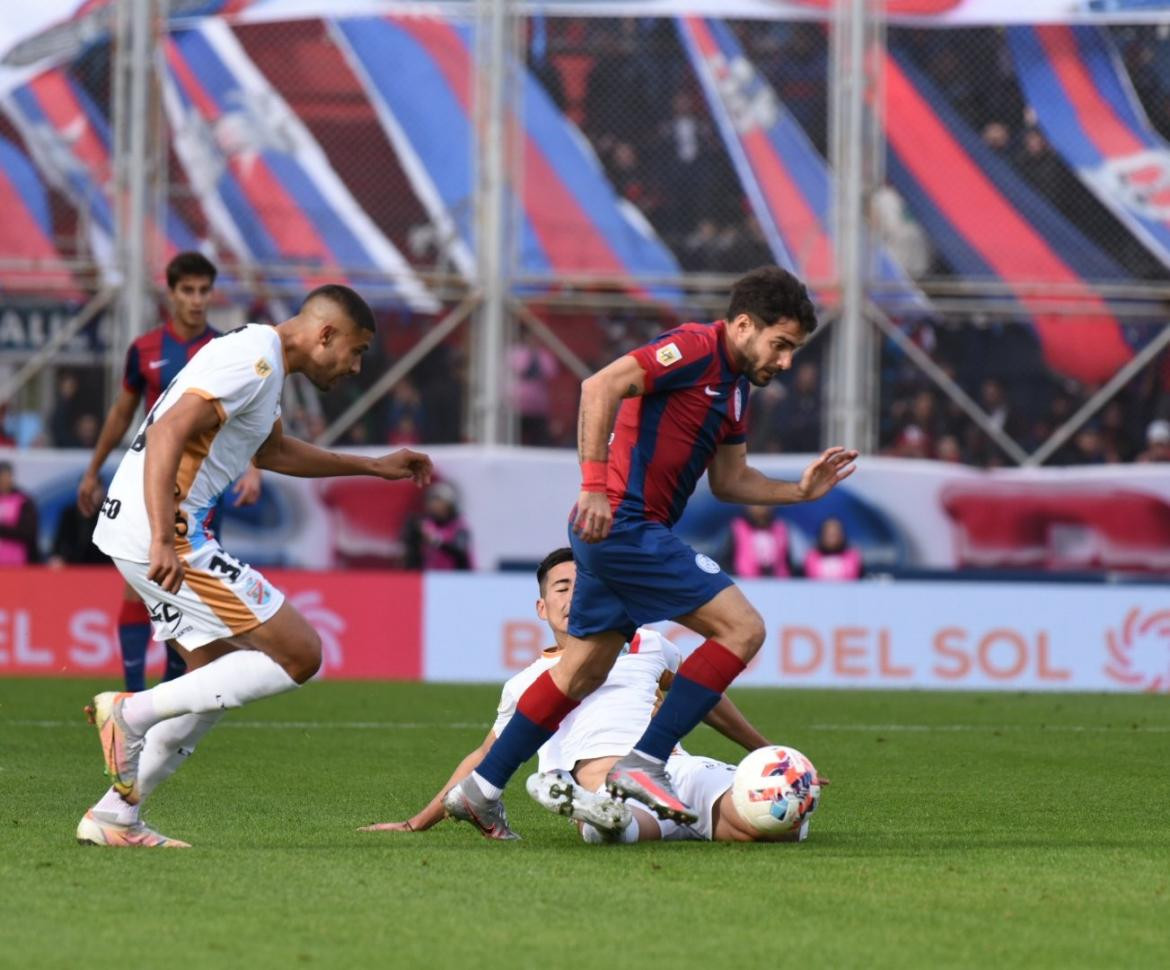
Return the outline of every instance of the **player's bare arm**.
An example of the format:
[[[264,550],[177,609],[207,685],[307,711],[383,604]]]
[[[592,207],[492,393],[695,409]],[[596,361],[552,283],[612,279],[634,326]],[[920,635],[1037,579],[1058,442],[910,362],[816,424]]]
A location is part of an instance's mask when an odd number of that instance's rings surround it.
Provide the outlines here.
[[[785,482],[769,478],[747,464],[747,450],[745,444],[720,445],[708,470],[708,478],[712,493],[722,501],[734,504],[779,505],[813,501],[822,497],[856,470],[855,462],[859,453],[839,446],[829,448],[807,466],[798,482]]]
[[[705,723],[749,752],[772,743],[751,723],[727,696],[723,695],[715,706],[704,718]]]
[[[239,478],[232,489],[234,497],[233,507],[246,507],[254,504],[259,500],[262,488],[260,470],[253,464]]]
[[[148,579],[170,592],[177,592],[183,583],[184,567],[175,549],[175,507],[178,471],[186,447],[219,428],[221,419],[217,401],[207,399],[195,393],[185,393],[160,419],[150,424],[145,432],[144,483],[145,502],[151,533]]]
[[[578,419],[578,441],[579,461],[582,467],[582,488],[578,500],[574,529],[586,542],[596,542],[608,535],[612,522],[612,514],[606,494],[606,468],[608,460],[608,441],[620,403],[625,398],[640,396],[645,389],[645,376],[641,367],[633,357],[628,355],[620,358],[585,380],[582,385]]]
[[[254,462],[258,468],[292,476],[305,478],[355,476],[374,476],[389,480],[411,479],[419,486],[429,484],[433,470],[431,460],[427,455],[407,449],[401,449],[388,455],[375,458],[329,451],[296,438],[283,434],[282,423],[278,418],[271,434],[256,454]]]
[[[84,516],[92,516],[101,504],[104,492],[100,480],[100,471],[107,458],[123,439],[135,416],[142,396],[137,393],[123,388],[107,415],[87,467],[80,482],[78,492],[78,505]]]
[[[481,745],[464,757],[446,783],[425,807],[406,821],[377,823],[361,827],[358,831],[392,831],[419,832],[431,828],[445,817],[445,811],[442,805],[442,800],[449,790],[465,778],[469,776],[487,753],[496,737],[490,730]]]

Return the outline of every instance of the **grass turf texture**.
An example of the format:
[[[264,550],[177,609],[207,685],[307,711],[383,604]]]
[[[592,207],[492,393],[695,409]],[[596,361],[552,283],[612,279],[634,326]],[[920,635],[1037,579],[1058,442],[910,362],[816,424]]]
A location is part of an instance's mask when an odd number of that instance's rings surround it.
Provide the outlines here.
[[[94,681],[0,681],[0,939],[0,967],[74,967],[130,953],[142,966],[356,967],[698,966],[808,964],[831,967],[988,966],[1164,966],[1170,933],[1169,708],[1164,697],[1046,696],[741,690],[733,697],[766,734],[804,750],[831,780],[805,845],[664,844],[593,848],[527,798],[520,773],[505,796],[522,843],[488,843],[467,826],[446,822],[426,834],[356,833],[357,824],[407,817],[425,802],[486,730],[497,692],[486,687],[323,683],[231,714],[152,800],[145,817],[155,828],[195,843],[192,851],[109,850],[76,846],[73,827],[104,788],[97,743],[80,712]],[[691,751],[738,760],[732,745],[702,727],[689,740]]]

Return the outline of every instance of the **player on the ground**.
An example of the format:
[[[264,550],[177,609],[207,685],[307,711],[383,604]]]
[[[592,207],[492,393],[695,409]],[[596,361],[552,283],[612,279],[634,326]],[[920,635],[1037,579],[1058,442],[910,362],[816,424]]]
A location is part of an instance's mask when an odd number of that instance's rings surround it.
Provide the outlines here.
[[[184,368],[151,410],[112,480],[93,539],[147,604],[156,637],[178,646],[189,668],[185,675],[138,693],[99,693],[91,708],[112,788],[83,818],[76,832],[79,842],[110,845],[186,846],[148,829],[139,818],[140,802],[176,769],[225,710],[291,690],[311,678],[321,664],[321,640],[313,628],[259,572],[225,552],[207,529],[207,519],[218,498],[249,465],[301,478],[362,475],[427,484],[432,473],[428,456],[405,449],[377,458],[333,453],[283,434],[280,416],[281,389],[288,374],[303,373],[318,389],[327,390],[346,375],[357,374],[376,330],[372,311],[351,288],[326,284],[310,293],[296,316],[274,327],[250,324],[207,344]]]
[[[545,808],[578,821],[584,840],[594,842],[700,839],[723,841],[750,841],[764,838],[739,817],[729,794],[736,767],[716,760],[691,756],[678,748],[667,763],[680,795],[697,808],[699,819],[693,826],[682,826],[603,795],[606,773],[641,735],[680,661],[679,649],[655,631],[642,628],[615,662],[604,684],[592,693],[565,720],[539,751],[539,772],[528,780],[529,793]],[[438,794],[409,820],[368,825],[362,831],[420,831],[431,828],[445,816],[441,801],[446,792],[469,774],[515,714],[517,701],[528,686],[560,660],[568,637],[569,611],[577,571],[570,548],[550,552],[537,569],[540,596],[536,604],[537,615],[547,622],[555,642],[539,658],[504,684],[495,722],[481,745],[464,758]],[[705,718],[711,726],[749,751],[769,743],[725,696]],[[788,838],[802,838],[808,825]]]
[[[770,266],[747,274],[733,286],[726,319],[710,325],[687,323],[617,360],[583,382],[579,416],[579,455],[584,479],[569,531],[578,571],[568,639],[560,662],[535,680],[517,703],[517,712],[472,774],[449,791],[443,804],[453,817],[473,822],[485,836],[500,838],[507,830],[501,799],[503,788],[520,765],[534,754],[585,696],[602,684],[621,649],[640,625],[670,618],[707,638],[681,665],[668,696],[629,755],[615,765],[606,782],[613,794],[642,801],[660,816],[691,824],[696,816],[672,791],[665,764],[677,742],[699,723],[760,648],[766,635],[762,618],[717,564],[684,544],[671,530],[705,469],[713,495],[729,503],[774,505],[816,500],[853,472],[858,452],[832,447],[807,467],[798,483],[775,481],[748,466],[746,459],[746,408],[749,383],[762,386],[787,367],[818,324],[806,287],[789,272]]]
[[[164,323],[139,337],[131,344],[126,359],[121,392],[109,411],[78,490],[78,505],[85,517],[93,516],[102,503],[104,490],[99,475],[106,460],[123,439],[143,400],[148,413],[162,392],[197,351],[219,334],[207,325],[206,312],[217,274],[216,266],[199,252],[184,252],[175,256],[165,268],[170,316]],[[119,611],[118,632],[126,691],[139,691],[146,688],[146,656],[150,638],[150,619],[145,606],[129,584],[124,584],[122,604]],[[235,506],[254,504],[260,493],[260,472],[251,466],[233,488]],[[181,656],[168,646],[164,681],[181,675],[186,669]]]

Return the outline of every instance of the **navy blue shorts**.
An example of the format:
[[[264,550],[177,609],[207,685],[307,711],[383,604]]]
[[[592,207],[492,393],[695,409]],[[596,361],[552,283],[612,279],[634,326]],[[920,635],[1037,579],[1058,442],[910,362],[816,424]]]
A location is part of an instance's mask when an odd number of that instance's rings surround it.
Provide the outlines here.
[[[578,571],[570,611],[569,634],[579,637],[615,630],[630,636],[638,626],[685,615],[696,610],[734,582],[713,559],[697,553],[663,524],[649,521],[618,523],[604,541],[592,544],[582,541],[569,526],[569,537]]]

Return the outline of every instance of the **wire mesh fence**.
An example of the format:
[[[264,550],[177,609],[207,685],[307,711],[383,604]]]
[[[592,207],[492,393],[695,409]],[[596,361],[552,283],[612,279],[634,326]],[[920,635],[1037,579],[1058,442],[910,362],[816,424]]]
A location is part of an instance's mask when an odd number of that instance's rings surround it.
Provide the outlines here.
[[[571,445],[574,381],[631,343],[686,319],[717,319],[731,279],[763,262],[788,266],[815,286],[830,325],[791,374],[755,397],[754,449],[795,451],[821,447],[839,279],[840,181],[832,125],[842,84],[860,82],[879,130],[863,168],[866,288],[873,315],[899,330],[901,342],[884,335],[877,439],[882,448],[918,453],[905,439],[916,406],[933,451],[983,463],[1002,461],[1004,448],[937,416],[951,399],[920,367],[924,356],[995,423],[1004,405],[1033,419],[1010,429],[1027,452],[1067,405],[1074,410],[1156,340],[1164,325],[1170,208],[1170,40],[1163,25],[930,28],[892,23],[869,54],[864,77],[835,75],[832,18],[726,20],[695,15],[566,16],[483,3],[354,16],[324,10],[283,20],[191,15],[152,19],[145,176],[151,183],[143,249],[154,288],[149,323],[166,314],[163,269],[174,252],[198,248],[218,263],[221,319],[280,318],[317,282],[346,280],[371,301],[385,325],[377,369],[387,370],[465,299],[503,302],[502,336],[486,346],[480,309],[418,358],[420,370],[390,384],[368,414],[337,432],[346,440],[458,440],[473,432],[476,409],[502,412],[505,441]],[[0,357],[10,379],[87,300],[123,281],[128,127],[142,122],[117,109],[127,50],[112,15],[84,39],[55,47],[0,92],[0,152],[15,215],[0,233]],[[122,318],[106,311],[63,343],[52,362],[97,400]],[[1120,406],[1131,438],[1169,409],[1158,351],[1133,370],[1148,387],[1097,413],[1112,423]],[[21,441],[76,441],[43,415],[58,395],[52,370],[8,399],[9,416],[43,414],[39,432],[20,425]],[[309,432],[329,427],[353,401],[291,408]],[[499,387],[484,388],[473,361],[485,353],[498,355]]]

